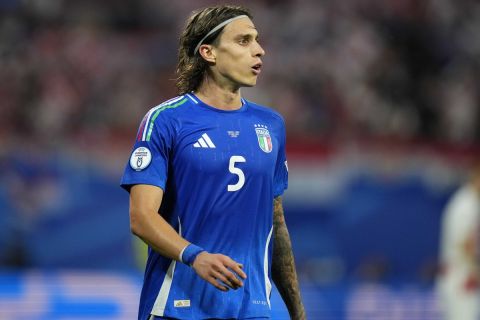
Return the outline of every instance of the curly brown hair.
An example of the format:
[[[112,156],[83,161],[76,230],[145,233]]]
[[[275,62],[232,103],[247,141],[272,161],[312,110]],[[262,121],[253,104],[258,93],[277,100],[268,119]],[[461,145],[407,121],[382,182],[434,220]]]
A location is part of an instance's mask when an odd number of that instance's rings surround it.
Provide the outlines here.
[[[176,71],[177,75],[176,84],[180,95],[194,91],[200,86],[209,64],[202,58],[200,54],[194,52],[195,48],[200,40],[211,30],[224,21],[231,18],[241,15],[246,15],[252,20],[252,16],[248,9],[244,7],[231,5],[218,5],[192,12],[180,37],[179,41],[178,62]],[[203,41],[204,44],[211,44],[216,41],[223,28],[221,28]]]

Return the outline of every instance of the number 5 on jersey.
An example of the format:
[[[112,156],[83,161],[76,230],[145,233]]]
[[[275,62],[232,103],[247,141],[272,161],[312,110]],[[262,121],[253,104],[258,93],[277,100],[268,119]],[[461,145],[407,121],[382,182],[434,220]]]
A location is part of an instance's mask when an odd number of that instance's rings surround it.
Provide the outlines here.
[[[240,190],[243,186],[245,182],[245,176],[243,171],[239,168],[235,167],[236,162],[237,163],[241,163],[246,162],[246,159],[242,156],[233,156],[230,158],[229,165],[229,171],[233,174],[237,175],[238,177],[238,182],[235,184],[229,184],[226,189],[230,192],[236,191]]]

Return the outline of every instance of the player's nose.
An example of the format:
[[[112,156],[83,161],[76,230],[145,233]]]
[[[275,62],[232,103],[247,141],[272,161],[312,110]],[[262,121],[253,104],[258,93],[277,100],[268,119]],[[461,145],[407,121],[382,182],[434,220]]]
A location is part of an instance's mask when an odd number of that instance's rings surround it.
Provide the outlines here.
[[[255,46],[254,44],[253,52],[254,56],[259,57],[263,56],[265,55],[265,51],[261,45],[257,42],[255,40]]]

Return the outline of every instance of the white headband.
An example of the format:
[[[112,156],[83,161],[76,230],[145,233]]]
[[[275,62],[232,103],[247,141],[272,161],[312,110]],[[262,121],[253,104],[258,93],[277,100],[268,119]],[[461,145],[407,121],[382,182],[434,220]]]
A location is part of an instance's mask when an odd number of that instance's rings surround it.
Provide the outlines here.
[[[194,52],[194,56],[198,51],[199,47],[202,45],[203,41],[211,35],[229,23],[237,19],[241,18],[248,17],[247,15],[240,15],[226,20],[221,23],[214,28],[209,32],[200,40],[195,48]]]

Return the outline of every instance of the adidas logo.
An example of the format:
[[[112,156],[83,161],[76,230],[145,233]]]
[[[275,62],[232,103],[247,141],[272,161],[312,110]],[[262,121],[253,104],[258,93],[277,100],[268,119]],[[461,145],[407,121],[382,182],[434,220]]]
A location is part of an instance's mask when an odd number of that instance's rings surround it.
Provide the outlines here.
[[[174,300],[174,307],[178,308],[189,307],[190,307],[190,300]]]
[[[216,148],[216,147],[210,138],[205,132],[197,141],[197,142],[192,145],[196,148]]]

